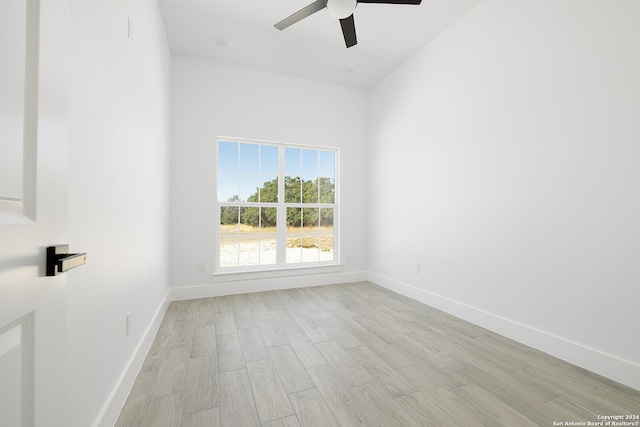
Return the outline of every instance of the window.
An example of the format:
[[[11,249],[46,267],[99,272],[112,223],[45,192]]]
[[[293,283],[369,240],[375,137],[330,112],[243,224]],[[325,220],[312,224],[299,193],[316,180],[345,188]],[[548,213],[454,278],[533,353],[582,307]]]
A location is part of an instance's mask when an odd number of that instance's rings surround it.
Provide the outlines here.
[[[336,237],[337,219],[336,174],[337,150],[332,149],[224,139],[218,139],[218,199],[219,227],[216,235],[219,249],[216,261],[216,271],[244,271],[334,264],[337,259],[337,241]]]

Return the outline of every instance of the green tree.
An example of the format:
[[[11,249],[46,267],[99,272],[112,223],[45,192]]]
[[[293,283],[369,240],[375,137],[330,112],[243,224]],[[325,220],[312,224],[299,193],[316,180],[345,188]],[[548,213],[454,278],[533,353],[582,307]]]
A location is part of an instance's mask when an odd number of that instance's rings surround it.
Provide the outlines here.
[[[288,207],[290,208],[286,208],[286,222],[287,226],[292,227],[300,227],[302,218],[302,208],[294,208]]]
[[[285,176],[285,203],[301,203],[301,179],[298,177]]]
[[[247,202],[275,203],[278,201],[278,178],[275,178],[272,180],[264,183],[261,188],[256,188],[256,192],[252,195],[247,198]]]
[[[334,210],[333,208],[321,208],[320,211],[320,226],[323,227],[329,226],[333,226]]]
[[[285,203],[335,203],[335,183],[333,179],[321,177],[315,180],[304,181],[299,177],[285,176]],[[286,211],[286,225],[291,227],[328,226],[333,225],[333,209],[304,208],[306,209],[288,207]],[[277,220],[276,208],[266,207],[261,208],[253,207],[245,207],[240,213],[240,222],[257,228],[260,224],[264,227],[275,227]],[[274,203],[278,201],[278,179],[276,178],[270,181],[265,182],[261,188],[256,188],[256,192],[247,198],[247,202]],[[230,223],[238,223],[238,208],[222,208],[234,220]],[[238,197],[236,196],[228,201],[238,201]]]
[[[260,207],[243,207],[241,211],[241,216],[240,220],[242,224],[248,225],[254,227],[259,227],[260,211]]]
[[[320,203],[335,203],[335,181],[330,178],[319,177],[318,179],[319,191]]]
[[[238,224],[238,216],[239,212],[238,207],[221,207],[221,219],[220,221],[222,225]],[[231,202],[238,202],[240,196],[236,195],[226,201]]]

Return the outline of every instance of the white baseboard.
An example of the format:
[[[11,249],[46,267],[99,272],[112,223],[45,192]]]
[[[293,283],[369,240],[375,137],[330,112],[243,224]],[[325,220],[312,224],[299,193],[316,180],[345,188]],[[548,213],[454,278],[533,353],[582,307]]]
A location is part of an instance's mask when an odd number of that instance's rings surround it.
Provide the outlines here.
[[[129,394],[154,339],[171,300],[169,298],[170,292],[168,290],[150,323],[133,353],[110,395],[93,425],[93,427],[113,427]]]
[[[230,281],[205,285],[174,287],[169,290],[170,301],[184,300],[219,296],[276,290],[326,285],[357,282],[367,280],[368,276],[368,272],[336,272],[320,274],[276,277],[243,280],[241,281]]]
[[[554,356],[580,367],[640,391],[640,365],[634,363],[549,333],[531,327],[427,291],[392,279],[379,274],[369,272],[368,280],[387,289],[448,313],[506,337]]]

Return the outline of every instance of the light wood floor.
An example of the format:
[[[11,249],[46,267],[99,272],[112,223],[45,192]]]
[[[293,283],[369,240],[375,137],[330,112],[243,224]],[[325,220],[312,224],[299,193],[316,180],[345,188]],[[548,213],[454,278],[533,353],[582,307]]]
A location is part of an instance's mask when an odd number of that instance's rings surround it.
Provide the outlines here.
[[[552,426],[554,421],[598,421],[597,415],[640,414],[640,392],[609,381],[540,352],[369,283],[351,284],[246,294],[177,302],[171,304],[117,423],[117,427],[164,427],[267,426],[271,427],[320,426]]]

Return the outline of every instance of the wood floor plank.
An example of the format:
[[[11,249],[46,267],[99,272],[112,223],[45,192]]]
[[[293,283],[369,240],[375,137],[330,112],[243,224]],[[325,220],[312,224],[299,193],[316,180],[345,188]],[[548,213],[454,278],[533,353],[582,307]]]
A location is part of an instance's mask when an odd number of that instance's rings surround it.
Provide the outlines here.
[[[194,328],[193,337],[191,347],[191,357],[196,358],[206,356],[210,356],[216,354],[216,337],[215,326],[211,325],[199,325]]]
[[[151,398],[151,392],[155,384],[157,373],[156,371],[147,371],[139,374],[123,407],[114,427],[125,427],[138,426],[146,412],[148,404]]]
[[[404,350],[398,346],[393,344],[387,344],[379,338],[368,331],[364,331],[360,332],[356,332],[355,335],[359,340],[379,357],[386,361],[395,369],[410,366],[416,364],[417,360]]]
[[[406,331],[408,324],[416,321],[416,319],[407,312],[402,310],[406,310],[409,308],[404,304],[399,308],[395,309],[392,307],[385,307],[384,310],[386,311],[387,315],[394,319],[397,322],[402,325],[405,331]],[[388,301],[393,301],[393,300],[386,297]]]
[[[360,415],[354,412],[355,409],[353,404],[354,400],[347,384],[342,382],[334,368],[329,365],[324,365],[308,369],[309,374],[316,385],[327,405],[338,421],[339,425],[343,427],[361,426],[365,426],[364,421]]]
[[[352,388],[352,392],[356,393],[361,399],[365,399],[371,402],[370,404],[376,406],[380,411],[384,413],[389,422],[388,426],[429,426],[433,425],[431,421],[420,413],[403,407],[396,402],[378,382],[372,382]]]
[[[231,302],[232,309],[237,307],[246,306],[247,306],[249,302],[247,294],[231,294],[233,295],[228,295],[228,297]]]
[[[490,371],[484,371],[475,367],[469,366],[460,371],[460,374],[471,381],[481,385],[500,397],[511,402],[517,409],[526,414],[528,408],[532,406],[535,407],[549,401],[560,397],[558,391],[551,387],[549,387],[541,381],[533,379],[529,377],[522,376],[517,373],[510,375],[497,369]]]
[[[366,329],[370,332],[378,337],[388,344],[393,344],[398,342],[397,334],[390,330],[385,325],[380,323],[372,314],[368,313],[365,315],[356,317],[354,320],[360,324]]]
[[[239,338],[237,333],[231,333],[233,334],[219,335],[217,338],[217,349],[218,371],[221,372],[226,372],[244,368],[245,367],[245,363]]]
[[[297,331],[301,330],[300,326],[295,322],[287,310],[278,310],[276,311],[271,311],[270,313],[277,323],[280,328],[284,333]]]
[[[290,296],[296,304],[303,307],[303,309],[308,310],[310,307],[310,300],[304,292],[299,288],[290,288],[283,291]],[[306,310],[304,315],[307,314]]]
[[[414,365],[398,369],[410,382],[420,390],[427,392],[430,391],[430,387],[435,386],[451,389],[469,384],[471,380],[455,371],[440,370],[436,367],[425,365]]]
[[[458,365],[462,365],[462,369],[465,367],[471,367],[479,369],[485,372],[494,372],[499,371],[509,375],[517,370],[510,366],[503,366],[475,351],[467,349],[465,350],[456,351],[449,354],[449,359],[453,361],[453,363],[457,362]]]
[[[221,416],[221,424],[226,427],[248,427],[260,425],[249,378],[246,369],[233,370],[235,371],[224,372],[219,374],[219,393]]]
[[[300,427],[319,427],[336,426],[340,425],[317,388],[310,389],[289,395],[291,403],[300,423]]]
[[[300,327],[310,339],[314,343],[318,343],[325,342],[333,340],[333,339],[322,327],[319,322],[307,316],[304,316],[293,319]]]
[[[345,293],[349,291],[345,287],[337,285],[330,285],[324,286],[315,287],[314,290],[328,300],[334,300]]]
[[[364,369],[368,374],[384,387],[391,397],[398,397],[419,391],[400,371],[394,369],[387,363],[370,350],[363,346],[346,350]]]
[[[332,320],[336,320],[340,322],[348,330],[353,334],[357,332],[368,332],[368,330],[363,326],[355,320],[356,315],[341,307],[331,312],[332,316]]]
[[[450,352],[456,350],[456,348],[447,346],[444,340],[440,340],[436,341],[432,340],[428,340],[418,335],[411,332],[405,332],[398,335],[398,346],[415,358],[426,362],[435,356],[439,357],[443,357],[447,360],[451,360]],[[459,368],[460,369],[465,366],[458,362]]]
[[[487,390],[474,383],[471,383],[453,390],[453,392],[461,399],[465,406],[473,408],[477,418],[485,425],[520,426],[530,426],[532,427],[541,425],[534,421],[525,417],[518,411]]]
[[[353,400],[351,404],[353,407],[352,411],[355,418],[356,414],[358,418],[362,423],[363,425],[373,427],[386,427],[392,425],[392,421],[387,413],[383,412],[379,406],[377,405],[365,395],[362,395],[355,387],[350,389],[351,396]]]
[[[351,386],[359,385],[374,381],[374,379],[350,353],[338,346],[335,341],[324,342],[316,345],[316,346],[341,377]]]
[[[422,318],[432,325],[437,325],[447,331],[463,335],[469,338],[476,338],[481,336],[485,333],[484,329],[476,325],[474,325],[464,320],[440,311],[433,311],[429,312],[425,312]]]
[[[327,362],[322,354],[304,332],[300,330],[294,330],[296,331],[286,332],[285,335],[289,344],[296,354],[296,355],[305,368],[309,368],[326,364]]]
[[[194,322],[196,327],[201,326],[210,326],[215,324],[215,320],[216,316],[214,310],[214,305],[213,298],[205,298],[198,300],[198,305],[196,311]]]
[[[190,347],[192,341],[195,324],[192,317],[187,318],[180,318],[176,320],[172,329],[169,334],[168,339],[167,348],[170,349]]]
[[[621,392],[621,389],[608,384],[604,382],[589,377],[581,373],[573,371],[561,377],[562,380],[569,382],[578,387],[589,396],[596,396],[604,401],[614,404],[620,408],[627,410],[629,414],[637,414],[640,410],[640,392],[624,387],[626,392]]]
[[[158,333],[155,338],[149,350],[148,356],[159,356],[168,350],[169,338],[169,333]]]
[[[232,311],[237,330],[243,329],[252,328],[256,326],[252,315],[248,305],[238,307],[234,307]]]
[[[354,297],[351,293],[345,293],[337,297],[337,301],[343,309],[351,313],[353,317],[356,317],[362,313],[366,312],[369,307],[366,302]]]
[[[358,347],[364,344],[352,333],[353,331],[343,323],[337,320],[333,319],[319,322],[321,326],[333,339],[337,343],[344,348]]]
[[[436,352],[445,353],[450,353],[456,351],[462,351],[466,350],[466,347],[454,341],[448,335],[444,335],[425,325],[420,322],[414,320],[406,323],[407,329],[407,333],[417,336],[421,341]]]
[[[263,303],[269,312],[277,311],[284,310],[283,304],[279,301],[277,297],[273,291],[266,292],[262,292],[258,293],[260,299]]]
[[[234,333],[238,332],[236,326],[232,311],[227,311],[223,312],[218,312],[215,323],[215,330],[217,335],[225,335]]]
[[[545,403],[544,406],[555,411],[560,415],[555,419],[559,420],[590,421],[597,421],[597,417],[592,413],[578,406],[563,396]]]
[[[289,343],[280,327],[277,323],[272,317],[267,319],[261,319],[256,321],[256,323],[264,342],[267,347],[279,346]]]
[[[450,389],[441,387],[432,387],[429,392],[422,391],[398,398],[402,400],[410,406],[416,405],[427,410],[430,414],[435,415],[438,420],[440,425],[446,425],[451,423],[459,425],[483,427],[487,425],[487,421],[483,421],[471,408],[467,407],[464,401]],[[446,422],[448,418],[451,422]]]
[[[373,319],[381,325],[390,331],[395,335],[400,334],[406,331],[406,326],[397,320],[392,311],[388,307],[384,306],[377,310],[369,313]]]
[[[158,330],[158,335],[164,334],[168,334],[173,328],[175,321],[178,316],[178,306],[177,302],[171,302],[168,307],[162,320]]]
[[[183,412],[186,413],[198,412],[216,406],[218,394],[217,373],[217,365],[215,356],[204,356],[206,357],[190,358],[187,371],[187,378],[185,388],[185,400]]]
[[[262,427],[300,427],[300,424],[299,424],[296,416],[291,416],[277,420],[264,423],[263,422]]]
[[[223,424],[221,422],[221,411],[219,407],[215,407],[206,410],[192,413],[184,413],[182,421],[182,427],[223,427]]]
[[[184,398],[184,394],[182,393],[158,396],[151,399],[146,413],[140,426],[143,427],[175,427],[180,425],[182,414],[182,409]]]
[[[451,331],[451,329],[446,327],[446,323],[443,323],[443,318],[439,318],[440,314],[436,312],[428,311],[423,310],[418,307],[406,309],[406,311],[413,319],[417,323],[421,324],[430,331],[439,335],[444,336],[448,335]]]
[[[283,306],[292,318],[304,316],[306,315],[307,308],[305,304],[296,301],[292,297],[287,290],[279,290],[275,292],[278,298],[282,303]]]
[[[453,340],[466,347],[462,352],[467,354],[472,353],[489,360],[495,364],[513,371],[517,371],[528,367],[527,363],[520,358],[504,352],[492,345],[492,343],[486,340],[484,336],[474,338],[470,338],[466,336],[457,334],[451,338]]]
[[[558,377],[573,371],[573,367],[568,363],[543,352],[532,348],[521,345],[518,343],[493,333],[486,333],[483,338],[490,346],[498,349],[504,353],[508,353],[514,357],[518,358],[528,366],[532,366],[544,370],[550,374]]]
[[[611,402],[610,399],[605,399],[589,390],[584,388],[584,385],[575,382],[564,377],[555,377],[537,368],[531,367],[519,372],[517,374],[528,378],[532,381],[541,381],[549,387],[552,387],[565,398],[584,411],[590,413],[595,417],[600,414],[617,414],[626,413],[627,411],[615,402]]]
[[[256,296],[257,294],[248,294],[249,304],[249,309],[254,320],[269,319],[272,317],[269,311],[264,303],[261,298]]]
[[[317,322],[324,320],[329,320],[335,317],[328,311],[323,309],[322,306],[315,303],[315,299],[314,301],[309,303],[309,310],[306,314],[306,316],[313,320]],[[316,300],[318,299],[316,296]]]
[[[220,296],[215,298],[216,310],[217,313],[230,312],[232,311],[232,301],[230,297],[231,296]]]
[[[314,287],[312,288],[305,288],[307,293],[315,295],[314,301],[314,305],[321,310],[325,312],[329,313],[338,308],[339,304],[334,300],[326,297],[326,296],[320,287]]]
[[[266,346],[257,327],[242,329],[237,330],[245,362],[250,362],[270,358],[270,356]]]
[[[309,376],[305,368],[300,361],[291,347],[287,344],[282,346],[272,347],[268,349],[272,360],[279,374],[286,392],[289,394],[315,388],[315,384]]]
[[[178,349],[168,350],[165,354],[163,359],[160,363],[158,371],[157,380],[154,386],[153,396],[157,396],[174,394],[184,392],[186,377],[187,364],[189,360],[190,348],[180,348]]]
[[[346,383],[335,369],[329,365],[325,365],[309,369],[308,371],[327,404],[337,418],[340,425],[345,426],[385,426],[389,425],[390,421],[378,407],[367,399],[362,399],[358,394],[353,392],[352,388]]]
[[[285,390],[272,362],[270,359],[247,363],[247,369],[255,400],[256,406],[260,421],[263,423],[289,416],[294,414]]]

